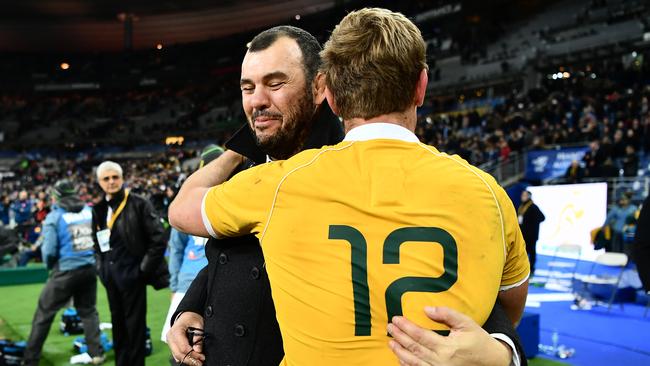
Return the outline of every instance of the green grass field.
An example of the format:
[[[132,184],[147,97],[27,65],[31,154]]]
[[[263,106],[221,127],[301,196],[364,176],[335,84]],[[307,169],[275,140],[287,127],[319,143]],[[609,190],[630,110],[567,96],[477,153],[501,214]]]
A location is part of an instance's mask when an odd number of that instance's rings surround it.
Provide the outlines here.
[[[0,337],[6,337],[15,340],[25,340],[29,334],[32,319],[43,284],[34,284],[30,285],[24,285],[0,287]],[[154,291],[151,287],[148,287],[147,302],[148,300],[147,323],[151,330],[151,336],[153,343],[153,354],[147,358],[146,364],[153,366],[169,365],[168,359],[170,354],[166,345],[159,339],[167,312],[171,295],[169,290]],[[69,358],[75,354],[72,343],[76,335],[64,336],[59,330],[59,323],[62,311],[56,316],[43,350],[43,357],[40,364],[50,366],[70,365]],[[97,309],[99,314],[100,322],[110,322],[111,318],[105,291],[98,280],[98,292]],[[107,365],[114,365],[113,358],[113,351],[107,353]],[[110,329],[105,331],[112,340]]]
[[[32,319],[43,284],[33,284],[31,285],[24,285],[0,287],[0,338],[10,338],[14,340],[25,340],[29,333]],[[146,364],[152,366],[164,366],[168,365],[169,352],[166,344],[160,341],[160,335],[169,304],[170,298],[169,290],[155,291],[148,287],[148,302],[147,323],[151,330],[154,351],[152,355],[147,357]],[[74,353],[71,341],[77,336],[64,336],[58,329],[61,313],[56,316],[44,347],[41,365],[55,366],[70,365],[69,360]],[[110,322],[110,314],[104,288],[99,283],[98,290],[98,309],[100,322]],[[567,364],[539,358],[528,361],[531,366],[542,366],[567,365]],[[114,365],[112,351],[107,353],[107,365]],[[111,337],[110,330],[106,333]]]

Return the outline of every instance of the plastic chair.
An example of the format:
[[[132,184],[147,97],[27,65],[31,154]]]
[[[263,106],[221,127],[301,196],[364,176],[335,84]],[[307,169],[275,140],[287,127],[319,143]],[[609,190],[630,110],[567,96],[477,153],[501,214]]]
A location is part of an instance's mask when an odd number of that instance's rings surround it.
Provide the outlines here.
[[[610,310],[618,289],[623,273],[628,262],[628,256],[623,253],[604,253],[597,257],[593,264],[589,275],[581,281],[587,286],[592,285],[606,285],[613,286],[612,292],[609,298],[608,305],[608,311]],[[612,268],[620,268],[617,276],[599,276],[593,273],[597,265]],[[621,302],[621,308],[624,306]]]
[[[574,244],[561,244],[556,247],[553,257],[547,264],[548,270],[548,276],[546,282],[547,285],[553,280],[557,280],[559,284],[559,272],[563,272],[566,268],[572,268],[570,283],[573,284],[577,267],[581,260],[582,248],[580,245]],[[565,261],[558,261],[558,258],[566,259],[567,255],[574,258],[573,262]],[[562,257],[558,255],[563,254]]]

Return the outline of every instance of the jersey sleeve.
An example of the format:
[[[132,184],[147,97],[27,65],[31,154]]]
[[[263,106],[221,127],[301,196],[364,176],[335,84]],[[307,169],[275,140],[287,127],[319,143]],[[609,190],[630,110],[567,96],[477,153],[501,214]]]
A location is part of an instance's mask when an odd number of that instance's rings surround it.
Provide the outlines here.
[[[501,187],[495,184],[497,197],[499,201],[503,217],[505,238],[506,260],[503,274],[501,282],[501,290],[506,290],[520,285],[529,278],[530,271],[530,267],[525,244],[518,222],[517,215],[513,203]]]
[[[283,167],[283,162],[272,162],[248,169],[239,173],[226,182],[208,190],[203,199],[202,206],[202,219],[208,233],[214,238],[237,236],[260,232],[265,224],[274,199],[277,188],[282,175]]]

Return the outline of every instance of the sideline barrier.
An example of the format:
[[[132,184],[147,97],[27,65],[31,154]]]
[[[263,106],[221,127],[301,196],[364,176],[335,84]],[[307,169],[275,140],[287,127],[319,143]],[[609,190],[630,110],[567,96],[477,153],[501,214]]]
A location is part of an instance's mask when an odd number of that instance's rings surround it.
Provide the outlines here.
[[[48,277],[48,272],[45,265],[40,264],[40,265],[12,268],[6,268],[0,269],[0,286],[6,286],[39,283],[44,283]]]

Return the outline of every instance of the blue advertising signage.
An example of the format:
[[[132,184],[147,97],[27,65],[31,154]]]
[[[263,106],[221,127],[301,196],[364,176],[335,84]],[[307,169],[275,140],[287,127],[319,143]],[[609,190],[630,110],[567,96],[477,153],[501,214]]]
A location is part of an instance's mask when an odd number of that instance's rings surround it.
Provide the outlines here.
[[[583,147],[566,148],[554,150],[539,150],[529,151],[527,157],[527,162],[525,178],[529,180],[545,180],[564,176],[568,168],[573,160],[581,161],[589,148],[585,146]]]

